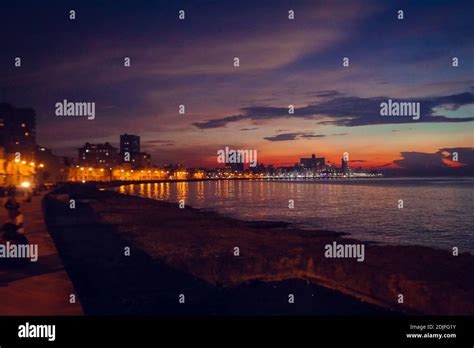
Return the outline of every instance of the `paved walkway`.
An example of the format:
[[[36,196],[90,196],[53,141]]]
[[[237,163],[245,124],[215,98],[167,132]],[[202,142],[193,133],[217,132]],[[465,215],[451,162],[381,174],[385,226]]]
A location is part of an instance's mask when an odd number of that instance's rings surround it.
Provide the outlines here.
[[[47,230],[44,220],[41,202],[44,194],[33,197],[31,202],[27,203],[20,200],[20,210],[24,216],[25,234],[31,244],[37,244],[39,257],[37,262],[33,262],[23,269],[15,270],[0,269],[0,316],[7,315],[83,315],[82,308],[77,297],[75,305],[70,303],[70,295],[75,293],[74,287],[66,271],[53,241]],[[2,198],[0,202],[0,224],[3,224],[6,218],[6,211],[3,207],[6,199]]]

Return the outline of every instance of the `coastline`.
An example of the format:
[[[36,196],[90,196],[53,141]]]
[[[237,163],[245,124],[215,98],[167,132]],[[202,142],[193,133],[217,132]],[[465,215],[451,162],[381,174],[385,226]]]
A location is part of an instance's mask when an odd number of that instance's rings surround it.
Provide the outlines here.
[[[335,242],[346,243],[361,243],[361,241],[329,231],[315,231],[299,230],[277,223],[242,221],[188,207],[181,209],[176,204],[105,191],[99,191],[91,187],[69,185],[50,195],[48,201],[65,204],[71,195],[85,204],[98,221],[113,230],[113,234],[121,238],[155,262],[161,263],[172,269],[195,278],[204,287],[234,288],[255,282],[284,282],[299,279],[399,313],[442,315],[462,315],[474,313],[474,281],[470,275],[474,265],[474,257],[466,253],[454,257],[448,252],[420,246],[386,246],[363,242],[366,246],[365,262],[358,262],[353,259],[324,259],[324,245]],[[234,256],[233,251],[236,246],[240,248],[240,256]],[[403,294],[404,302],[398,304],[399,294]]]

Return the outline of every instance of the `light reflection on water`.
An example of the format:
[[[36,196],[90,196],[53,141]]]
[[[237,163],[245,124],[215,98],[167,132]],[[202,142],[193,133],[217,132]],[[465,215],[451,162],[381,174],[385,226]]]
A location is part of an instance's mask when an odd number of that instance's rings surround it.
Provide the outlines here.
[[[436,179],[374,179],[331,182],[313,181],[212,181],[140,184],[122,186],[118,188],[119,192],[160,200],[175,202],[184,199],[187,205],[202,209],[218,211],[224,215],[247,220],[259,220],[288,221],[301,228],[324,229],[350,233],[357,238],[391,244],[416,244],[451,250],[455,246],[459,247],[460,252],[468,251],[474,254],[474,179]],[[289,199],[294,199],[295,209],[288,209]],[[404,209],[398,209],[398,199],[403,199]]]

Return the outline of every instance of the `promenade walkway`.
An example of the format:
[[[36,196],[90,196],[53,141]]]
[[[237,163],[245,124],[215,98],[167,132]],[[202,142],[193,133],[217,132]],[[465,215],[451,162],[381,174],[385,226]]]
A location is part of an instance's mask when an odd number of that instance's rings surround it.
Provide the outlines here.
[[[20,201],[20,211],[24,214],[25,235],[31,244],[37,244],[39,257],[37,262],[32,262],[24,268],[16,270],[0,269],[0,316],[11,315],[82,315],[83,313],[81,305],[77,296],[74,303],[70,303],[70,295],[75,293],[74,287],[66,271],[53,241],[47,230],[43,217],[42,202],[44,194],[32,198],[31,202]],[[7,198],[1,198],[0,203],[0,223],[3,224],[6,219],[6,211],[3,207]]]

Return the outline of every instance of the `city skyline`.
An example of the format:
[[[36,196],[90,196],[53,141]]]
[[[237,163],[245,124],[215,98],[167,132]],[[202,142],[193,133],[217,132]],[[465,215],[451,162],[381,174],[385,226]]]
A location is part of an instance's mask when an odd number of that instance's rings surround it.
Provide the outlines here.
[[[238,5],[225,3],[214,4],[211,11],[192,2],[173,2],[161,1],[136,8],[124,2],[107,9],[87,4],[75,6],[76,19],[69,19],[70,5],[52,4],[44,8],[35,3],[20,12],[7,8],[0,17],[8,24],[25,23],[10,33],[3,33],[4,53],[0,59],[0,101],[10,103],[16,107],[32,107],[37,113],[37,142],[53,150],[58,155],[75,156],[78,148],[87,142],[117,144],[117,135],[125,133],[141,135],[142,147],[158,164],[182,162],[189,167],[217,167],[216,152],[226,146],[258,150],[259,162],[288,167],[312,153],[323,153],[329,161],[338,164],[343,153],[348,151],[351,165],[366,168],[398,168],[399,174],[439,175],[455,173],[472,174],[474,164],[473,117],[474,89],[470,16],[473,4],[466,1],[450,8],[444,1],[433,2],[429,5],[404,3],[404,20],[397,19],[397,6],[386,2],[347,3],[341,2],[272,2],[272,7],[244,1]],[[420,102],[420,119],[379,117],[379,104],[389,99]],[[96,103],[96,116],[92,121],[85,118],[57,117],[54,112],[54,104],[66,100]],[[178,14],[182,8],[186,11],[185,20],[179,20]],[[21,67],[14,67],[14,57],[21,57]],[[459,154],[459,163],[451,161],[453,151]],[[460,66],[452,67],[452,57],[458,57]],[[288,10],[294,10],[295,20],[288,20]],[[416,36],[420,33],[429,38],[420,43]],[[349,67],[342,66],[344,56],[350,59]],[[130,57],[130,67],[124,67],[124,57]],[[186,114],[179,114],[179,105],[185,105]],[[239,57],[240,67],[234,67],[234,57]],[[294,105],[294,114],[288,114],[288,105]],[[21,45],[37,48],[26,52]],[[50,21],[52,12],[58,21]]]

